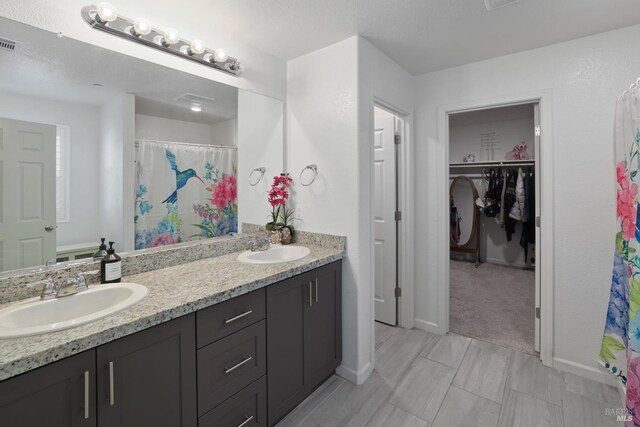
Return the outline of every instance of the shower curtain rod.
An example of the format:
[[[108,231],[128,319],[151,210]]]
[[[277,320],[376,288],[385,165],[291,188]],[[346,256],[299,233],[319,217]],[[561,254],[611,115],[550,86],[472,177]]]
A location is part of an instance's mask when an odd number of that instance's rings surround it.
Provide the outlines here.
[[[239,148],[235,146],[216,145],[206,144],[201,144],[181,142],[173,141],[151,140],[147,139],[136,139],[134,144],[138,145],[140,143],[158,143],[175,144],[187,146],[200,147],[214,148],[231,149],[236,150]]]

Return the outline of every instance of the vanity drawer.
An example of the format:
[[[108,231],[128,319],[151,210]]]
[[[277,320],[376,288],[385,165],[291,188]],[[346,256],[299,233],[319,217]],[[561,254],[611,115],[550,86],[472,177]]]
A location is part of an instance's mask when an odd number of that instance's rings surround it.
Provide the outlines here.
[[[266,374],[266,321],[263,320],[197,351],[198,385],[198,411],[200,416],[212,409],[262,376]]]
[[[242,329],[245,327],[265,318],[265,289],[260,289],[199,311],[197,313],[197,347],[200,348],[205,346]]]
[[[210,411],[200,418],[198,423],[199,427],[267,427],[267,421],[266,380],[266,376],[263,377],[253,383],[234,395],[214,409]]]

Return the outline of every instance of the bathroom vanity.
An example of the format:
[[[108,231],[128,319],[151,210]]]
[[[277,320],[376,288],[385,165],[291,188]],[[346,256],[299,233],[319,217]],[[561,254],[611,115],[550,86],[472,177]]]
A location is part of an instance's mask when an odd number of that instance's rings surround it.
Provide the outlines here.
[[[139,304],[117,314],[77,328],[45,335],[3,340],[0,356],[0,371],[4,381],[0,382],[0,424],[15,426],[244,426],[273,426],[336,370],[341,361],[341,251],[312,246],[310,256],[301,261],[271,266],[242,265],[235,260],[235,253],[132,276],[126,279],[149,286],[149,296]],[[8,361],[9,348],[13,349],[14,361]],[[45,364],[32,370],[31,364]]]

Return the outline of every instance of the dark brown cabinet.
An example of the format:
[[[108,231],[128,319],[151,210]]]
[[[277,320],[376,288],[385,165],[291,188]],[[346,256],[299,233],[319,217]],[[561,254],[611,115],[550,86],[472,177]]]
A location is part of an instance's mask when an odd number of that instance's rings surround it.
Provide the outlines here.
[[[341,296],[341,260],[284,281],[267,288],[267,383],[268,415],[269,425],[273,425],[302,401],[324,380],[332,374],[341,361],[342,353]]]
[[[262,427],[274,424],[288,413],[334,372],[342,358],[341,311],[341,260],[205,309],[135,333],[4,381],[0,381],[0,426],[23,427],[135,427],[142,426],[165,427],[225,426]]]
[[[197,426],[196,392],[196,362],[195,315],[191,314],[151,328],[101,346],[97,348],[97,372],[98,426],[103,427],[148,426],[160,427]]]
[[[96,427],[95,384],[95,350],[89,350],[4,381],[0,383],[0,426],[21,427],[45,426],[50,427]]]

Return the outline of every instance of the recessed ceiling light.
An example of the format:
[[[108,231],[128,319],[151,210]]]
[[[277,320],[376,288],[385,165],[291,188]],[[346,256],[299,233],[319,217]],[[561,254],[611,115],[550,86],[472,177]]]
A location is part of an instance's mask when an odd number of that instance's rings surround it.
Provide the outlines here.
[[[195,105],[190,107],[191,111],[196,112],[200,112],[202,111],[202,107],[200,106]]]

